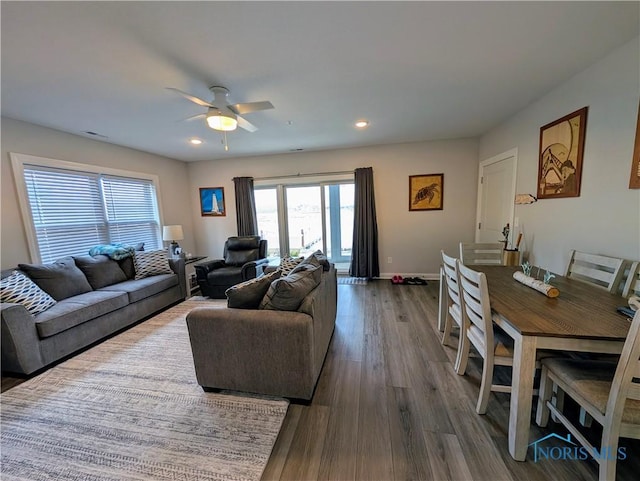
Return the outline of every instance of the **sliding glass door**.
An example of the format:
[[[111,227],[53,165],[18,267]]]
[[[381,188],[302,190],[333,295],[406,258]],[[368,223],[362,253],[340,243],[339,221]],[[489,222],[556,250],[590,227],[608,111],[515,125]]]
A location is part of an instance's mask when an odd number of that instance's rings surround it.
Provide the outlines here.
[[[326,253],[331,262],[349,263],[350,262],[353,233],[353,216],[354,194],[353,182],[328,182],[300,185],[281,185],[255,188],[259,233],[268,240],[269,256],[305,256],[319,249]]]

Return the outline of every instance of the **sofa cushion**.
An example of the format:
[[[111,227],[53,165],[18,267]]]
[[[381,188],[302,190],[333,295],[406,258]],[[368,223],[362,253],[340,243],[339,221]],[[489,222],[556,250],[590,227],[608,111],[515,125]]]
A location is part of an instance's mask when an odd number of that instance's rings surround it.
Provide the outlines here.
[[[42,265],[28,264],[19,264],[19,268],[42,289],[57,301],[88,292],[92,290],[91,286],[84,274],[76,265],[72,257],[66,257],[51,264]]]
[[[124,307],[128,304],[127,294],[120,292],[92,291],[63,300],[43,313],[36,316],[36,326],[38,333],[41,338],[49,337],[100,316]]]
[[[306,296],[316,287],[320,284],[322,275],[322,268],[309,264],[305,264],[296,272],[280,278],[273,281],[262,301],[259,306],[260,309],[294,311],[298,309]]]
[[[296,272],[301,265],[310,264],[316,266],[322,267],[323,270],[326,271],[330,270],[330,264],[327,258],[322,251],[318,250],[313,253],[300,262],[297,266],[293,268],[290,273]]]
[[[329,271],[331,267],[331,265],[327,257],[321,250],[317,250],[309,256],[309,258],[313,258],[318,261],[321,266],[322,266],[324,271]]]
[[[281,274],[278,270],[257,278],[252,279],[233,286],[225,291],[228,301],[228,308],[257,309],[273,281],[279,278]]]
[[[163,250],[157,250],[155,251],[138,251],[134,252],[135,279],[140,279],[161,274],[173,274],[168,261],[167,252]]]
[[[281,271],[281,275],[284,276],[288,275],[293,269],[301,263],[304,259],[303,257],[295,258],[286,256],[281,259],[279,269]]]
[[[74,257],[74,260],[79,269],[83,272],[89,283],[94,290],[116,283],[126,281],[127,278],[117,261],[111,259],[105,255],[98,255],[94,257],[90,256]]]
[[[164,274],[152,276],[137,280],[130,280],[101,288],[100,291],[109,291],[127,293],[129,303],[133,303],[154,295],[179,284],[178,276],[172,272],[172,274]]]
[[[56,301],[48,294],[37,286],[34,282],[21,272],[17,271],[12,271],[14,272],[0,281],[0,301],[7,303],[14,303],[21,304],[33,315],[43,312],[56,304]]]

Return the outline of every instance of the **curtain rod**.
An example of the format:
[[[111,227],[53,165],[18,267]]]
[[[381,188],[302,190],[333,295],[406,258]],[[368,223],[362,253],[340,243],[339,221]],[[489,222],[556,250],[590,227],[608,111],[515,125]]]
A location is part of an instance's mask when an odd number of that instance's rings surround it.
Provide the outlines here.
[[[278,176],[262,177],[257,177],[253,179],[255,180],[261,181],[266,180],[270,180],[292,178],[310,177],[314,176],[331,175],[352,174],[355,172],[352,170],[350,171],[336,171],[332,172],[312,173],[308,173],[302,174],[302,173],[287,175]]]

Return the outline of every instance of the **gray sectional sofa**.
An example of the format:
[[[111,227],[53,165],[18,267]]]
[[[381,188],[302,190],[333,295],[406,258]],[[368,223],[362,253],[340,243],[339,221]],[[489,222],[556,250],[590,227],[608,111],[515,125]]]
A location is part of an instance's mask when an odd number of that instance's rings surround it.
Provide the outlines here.
[[[243,298],[243,304],[251,308],[225,308],[205,307],[193,309],[187,316],[187,322],[198,383],[205,389],[225,389],[307,400],[311,399],[326,355],[335,325],[337,305],[337,279],[334,265],[326,263],[324,267],[293,271],[288,275],[278,278],[278,271],[244,284],[249,286],[266,282],[268,290],[262,300]],[[292,293],[300,284],[315,283],[319,276],[319,283],[300,300]],[[243,285],[228,290],[229,305],[239,305]]]
[[[185,268],[184,259],[169,259],[169,270],[164,266],[166,273],[135,279],[134,260],[130,257],[116,261],[102,255],[94,257],[67,257],[53,264],[40,266],[22,265],[17,269],[2,271],[3,279],[13,274],[17,270],[25,275],[58,302],[36,315],[30,313],[23,304],[4,302],[0,305],[1,315],[1,366],[3,372],[25,374],[30,374],[102,339],[156,312],[185,299],[186,295]]]

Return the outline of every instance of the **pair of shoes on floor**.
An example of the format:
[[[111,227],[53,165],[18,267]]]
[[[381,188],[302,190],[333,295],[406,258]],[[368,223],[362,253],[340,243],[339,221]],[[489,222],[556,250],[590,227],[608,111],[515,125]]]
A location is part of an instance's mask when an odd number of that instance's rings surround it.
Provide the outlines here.
[[[417,277],[412,277],[404,278],[399,275],[394,275],[391,280],[392,284],[415,285],[427,285],[427,280]]]
[[[403,280],[403,284],[414,285],[427,285],[427,281],[426,280],[419,277],[408,277]]]

